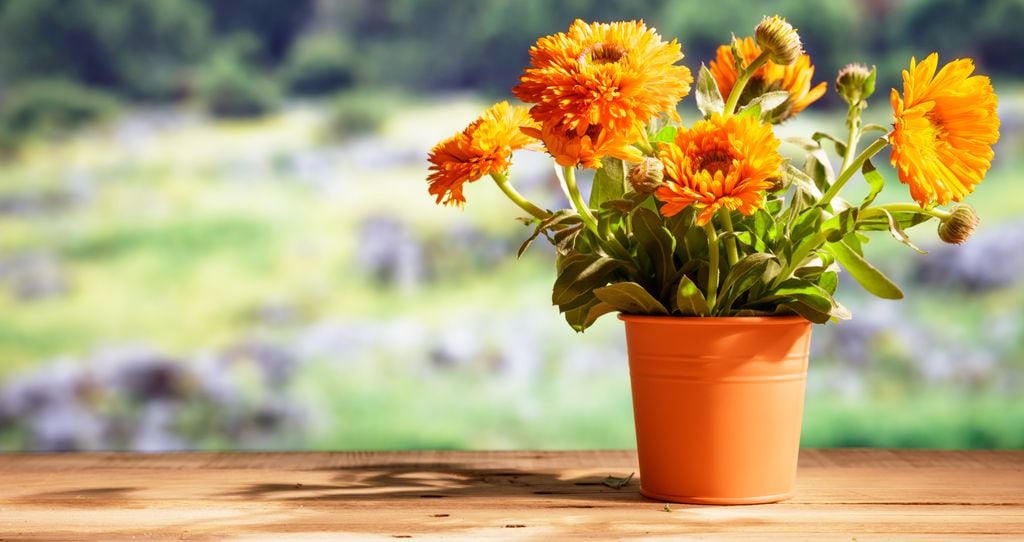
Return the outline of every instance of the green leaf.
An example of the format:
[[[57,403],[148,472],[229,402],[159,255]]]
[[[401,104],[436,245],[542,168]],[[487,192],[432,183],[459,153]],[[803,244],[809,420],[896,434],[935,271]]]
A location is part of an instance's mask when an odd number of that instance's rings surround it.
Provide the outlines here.
[[[688,277],[684,275],[679,282],[676,295],[676,305],[682,315],[687,316],[709,316],[709,310],[704,295],[692,280]]]
[[[556,279],[553,289],[552,303],[558,306],[564,311],[568,305],[582,296],[590,292],[596,287],[601,286],[608,282],[608,274],[621,266],[620,262],[611,258],[590,256],[585,258],[578,258],[568,263],[561,271]]]
[[[760,104],[752,103],[739,110],[736,114],[737,117],[753,117],[759,119],[761,118],[762,114],[761,108]]]
[[[575,242],[581,233],[585,228],[584,224],[579,223],[556,231],[549,239],[555,247],[558,254],[562,255],[566,255],[575,249]]]
[[[531,235],[520,247],[517,253],[517,257],[521,257],[522,255],[539,235],[557,226],[569,223],[583,223],[578,214],[571,210],[563,209],[554,213],[549,217],[539,222]]]
[[[639,246],[648,256],[652,263],[654,278],[654,284],[668,286],[667,281],[676,271],[673,255],[676,242],[671,233],[664,227],[658,214],[648,209],[642,207],[635,210],[632,216],[633,233]]]
[[[616,310],[626,314],[651,315],[668,315],[667,309],[640,285],[634,282],[621,282],[595,289],[593,294],[600,300],[612,306]]]
[[[702,112],[705,117],[709,117],[714,113],[720,113],[724,111],[725,103],[714,78],[706,66],[702,64],[698,77],[696,93],[697,108]]]
[[[750,108],[757,107],[757,116],[761,117],[782,105],[789,99],[790,94],[786,91],[773,91],[761,95],[753,99],[738,111],[742,113]]]
[[[626,166],[623,160],[610,157],[601,158],[602,167],[597,169],[594,177],[589,202],[589,208],[600,208],[604,202],[612,200],[622,199],[627,189]]]
[[[776,256],[765,253],[755,253],[740,259],[730,270],[723,282],[720,292],[720,300],[717,307],[721,310],[728,310],[737,299],[759,282],[768,283],[781,271],[781,266]]]
[[[883,125],[877,124],[868,124],[861,127],[862,133],[872,131],[889,132],[892,128]]]
[[[831,314],[828,312],[823,312],[800,301],[794,301],[794,302],[779,306],[782,307],[787,307],[791,309],[799,315],[816,324],[823,324],[828,323],[831,319]]]
[[[665,126],[650,140],[653,142],[659,142],[670,143],[674,142],[677,131],[677,128],[674,126]]]
[[[903,230],[898,222],[891,213],[884,209],[880,209],[887,219],[889,230],[894,239],[921,254],[927,254],[927,252],[919,248],[911,242],[909,237]]]
[[[830,141],[834,144],[837,153],[841,156],[845,155],[847,146],[845,142],[830,134],[823,132],[816,132],[812,135],[812,139],[816,141],[820,144],[822,139],[826,139]]]
[[[849,272],[851,276],[869,292],[884,299],[903,299],[903,293],[893,282],[848,245],[847,240],[834,243],[828,243],[826,247],[836,258],[839,263]]]
[[[860,206],[862,210],[867,207],[873,202],[884,187],[885,183],[884,179],[870,160],[866,160],[862,167],[862,173],[870,188],[869,192]]]

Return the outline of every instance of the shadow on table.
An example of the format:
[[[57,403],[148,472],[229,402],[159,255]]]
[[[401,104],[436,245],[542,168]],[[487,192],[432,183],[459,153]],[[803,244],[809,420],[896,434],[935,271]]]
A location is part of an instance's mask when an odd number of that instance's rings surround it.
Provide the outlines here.
[[[635,475],[619,489],[606,484],[607,476],[628,477],[630,472],[610,472],[566,479],[552,473],[503,468],[482,468],[456,463],[437,464],[419,463],[385,463],[352,467],[339,467],[329,469],[336,472],[333,484],[259,483],[234,491],[224,493],[220,496],[253,499],[338,501],[466,498],[478,497],[490,499],[501,498],[562,499],[596,501],[648,503],[652,502],[639,494],[639,482]],[[594,508],[593,504],[579,504],[567,507]]]

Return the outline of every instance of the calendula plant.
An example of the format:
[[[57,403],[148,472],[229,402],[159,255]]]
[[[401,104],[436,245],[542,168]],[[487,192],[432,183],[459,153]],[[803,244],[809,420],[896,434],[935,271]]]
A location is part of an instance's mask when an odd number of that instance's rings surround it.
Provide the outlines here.
[[[778,16],[764,18],[753,35],[719,47],[715,59],[701,68],[696,81],[696,104],[704,119],[683,127],[676,108],[694,82],[677,41],[666,42],[642,22],[590,23],[576,20],[567,32],[541,38],[530,50],[530,63],[513,92],[528,107],[499,102],[461,132],[438,144],[430,154],[429,192],[442,204],[463,206],[463,185],[487,176],[526,213],[533,230],[519,254],[542,235],[557,248],[557,272],[552,299],[573,328],[581,331],[609,312],[702,317],[800,315],[818,324],[851,316],[834,296],[843,269],[870,293],[889,300],[903,297],[900,288],[864,258],[865,231],[887,231],[898,241],[917,251],[905,231],[937,218],[939,238],[950,243],[964,242],[979,222],[971,206],[960,203],[984,177],[991,163],[998,134],[997,100],[988,77],[975,75],[971,59],[954,60],[939,69],[936,53],[903,71],[903,93],[892,90],[893,125],[863,124],[862,115],[875,88],[875,69],[852,63],[839,73],[834,88],[848,106],[845,138],[818,132],[806,138],[786,138],[803,157],[797,164],[783,157],[773,125],[794,117],[824,94],[827,84],[812,85],[814,67],[793,27]],[[509,169],[512,152],[523,149],[548,152],[571,207],[548,211],[527,200],[510,184]],[[909,186],[913,203],[875,204],[876,197],[888,184],[871,160],[888,147],[900,182]],[[855,177],[868,184],[868,195],[858,202],[845,201],[840,194]],[[588,200],[583,199],[575,177],[578,168],[596,169]]]

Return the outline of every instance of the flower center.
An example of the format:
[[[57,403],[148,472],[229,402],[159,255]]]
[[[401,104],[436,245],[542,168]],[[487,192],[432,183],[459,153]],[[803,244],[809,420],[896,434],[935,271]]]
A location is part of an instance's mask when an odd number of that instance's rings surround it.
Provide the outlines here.
[[[946,124],[944,119],[933,109],[924,114],[934,132],[934,140],[944,140],[947,133]]]
[[[713,175],[718,172],[726,173],[732,164],[733,156],[728,150],[720,149],[715,149],[700,155],[698,159],[698,170],[705,170]]]
[[[597,43],[585,50],[580,56],[578,60],[581,64],[591,63],[597,65],[616,63],[623,59],[626,54],[625,48],[618,44],[602,43]]]

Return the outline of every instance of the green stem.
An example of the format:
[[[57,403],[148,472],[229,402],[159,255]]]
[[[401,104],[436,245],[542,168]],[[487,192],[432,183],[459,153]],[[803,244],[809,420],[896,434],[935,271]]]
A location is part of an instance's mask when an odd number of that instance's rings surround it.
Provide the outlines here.
[[[492,173],[491,176],[502,191],[507,197],[522,209],[536,218],[543,220],[549,218],[552,214],[535,205],[524,197],[512,187],[506,175],[502,173]]]
[[[840,171],[845,170],[849,165],[855,155],[861,134],[861,119],[860,117],[861,109],[855,104],[849,107],[847,122],[849,129],[846,145],[846,152],[844,155],[842,164]]]
[[[839,176],[822,197],[821,204],[830,204],[832,200],[836,197],[843,187],[853,176],[861,168],[864,163],[888,145],[888,139],[883,137],[876,140],[848,164],[842,170]]]
[[[598,230],[597,222],[589,207],[583,200],[578,188],[575,177],[575,168],[571,166],[563,166],[563,178],[573,206],[583,221],[587,228],[599,238],[602,238]]]
[[[650,141],[646,140],[646,135],[645,139],[637,141],[632,145],[648,156],[655,156],[655,151],[653,145],[651,145]]]
[[[719,213],[723,227],[729,235],[725,240],[727,256],[727,260],[730,266],[735,265],[739,259],[738,255],[737,244],[734,233],[734,228],[730,211],[724,207],[719,209]]]
[[[709,314],[713,315],[717,297],[719,274],[719,246],[717,233],[710,220],[704,227],[708,238],[709,254],[709,269],[706,300],[708,306]]]
[[[870,218],[877,214],[881,214],[881,210],[891,213],[908,212],[928,215],[943,220],[948,220],[952,213],[937,208],[927,209],[921,207],[915,203],[890,203],[866,208],[861,213],[861,219]]]
[[[747,83],[754,73],[769,60],[769,55],[767,51],[763,51],[760,55],[753,60],[740,74],[729,95],[725,106],[723,116],[727,117],[732,115],[735,111],[739,99]]]

